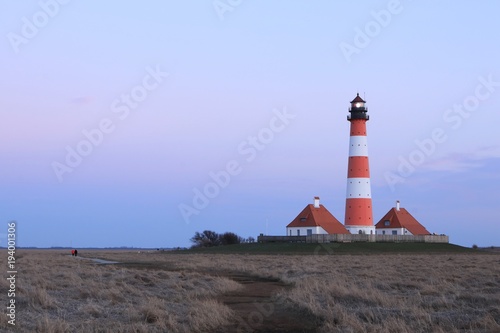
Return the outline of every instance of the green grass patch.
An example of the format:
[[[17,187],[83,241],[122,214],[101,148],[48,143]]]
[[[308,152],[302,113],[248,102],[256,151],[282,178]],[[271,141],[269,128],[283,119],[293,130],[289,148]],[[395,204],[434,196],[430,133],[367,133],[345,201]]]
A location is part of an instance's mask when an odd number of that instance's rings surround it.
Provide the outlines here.
[[[317,254],[369,254],[392,253],[462,253],[479,252],[472,249],[452,244],[414,243],[380,243],[355,242],[351,243],[325,243],[321,244],[313,243],[258,243],[230,245],[207,248],[200,248],[177,251],[172,251],[172,253],[204,253],[208,254],[212,253],[225,254],[302,254],[306,255]]]

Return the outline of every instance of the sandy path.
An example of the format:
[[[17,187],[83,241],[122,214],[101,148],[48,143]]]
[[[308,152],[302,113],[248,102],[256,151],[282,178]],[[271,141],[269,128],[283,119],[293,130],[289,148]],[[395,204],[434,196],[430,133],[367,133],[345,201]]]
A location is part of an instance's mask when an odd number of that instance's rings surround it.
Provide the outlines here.
[[[276,279],[264,278],[243,273],[228,273],[225,276],[243,285],[243,287],[235,291],[227,293],[217,299],[232,309],[236,314],[236,321],[227,327],[223,328],[223,332],[288,332],[297,332],[312,333],[317,331],[317,327],[321,324],[321,320],[313,315],[299,309],[293,308],[280,299],[275,296],[278,292],[291,287]]]
[[[96,258],[90,258],[78,256],[74,257],[76,259],[90,260],[99,264],[118,264],[119,262],[114,261],[110,261],[102,259]],[[71,256],[70,254],[69,256]]]
[[[202,272],[197,269],[197,273],[202,273],[219,276],[223,276],[233,280],[242,285],[240,289],[215,297],[219,301],[227,306],[236,313],[235,321],[226,327],[220,327],[219,333],[246,333],[250,332],[259,333],[267,332],[272,333],[315,333],[322,320],[302,309],[293,308],[275,295],[279,292],[292,287],[278,279],[266,278],[252,275],[242,272],[230,272],[222,270],[210,269]],[[111,261],[96,258],[74,257],[80,259],[91,260],[99,264],[119,264],[129,268],[150,269],[172,271],[179,271],[183,270],[171,265],[160,265],[153,263],[131,263]]]

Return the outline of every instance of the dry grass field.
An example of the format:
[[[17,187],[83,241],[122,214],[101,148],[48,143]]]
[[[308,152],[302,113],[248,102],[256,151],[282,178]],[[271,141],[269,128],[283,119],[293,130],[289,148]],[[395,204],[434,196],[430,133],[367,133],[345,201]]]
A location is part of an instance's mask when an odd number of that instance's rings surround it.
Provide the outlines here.
[[[101,258],[121,262],[117,264],[101,265],[90,260],[68,256],[68,251],[42,250],[20,250],[17,255],[18,272],[16,301],[17,307],[17,320],[16,331],[23,332],[493,332],[500,332],[500,254],[471,253],[459,254],[285,255],[205,254],[185,254],[156,251],[149,252],[125,251],[79,251],[84,258]],[[7,282],[3,278],[0,283],[4,304],[6,298]],[[8,331],[7,317],[3,315],[0,320],[0,328]],[[0,257],[1,266],[5,267],[6,253]]]

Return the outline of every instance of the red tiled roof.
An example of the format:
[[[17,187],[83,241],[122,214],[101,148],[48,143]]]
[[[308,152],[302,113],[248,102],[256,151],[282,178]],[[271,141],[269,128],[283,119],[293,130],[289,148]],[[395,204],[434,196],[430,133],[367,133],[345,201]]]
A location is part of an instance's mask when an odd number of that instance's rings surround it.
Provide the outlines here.
[[[414,235],[430,235],[430,232],[421,224],[404,208],[400,208],[399,212],[396,208],[391,208],[387,214],[375,225],[376,229],[399,228],[405,228]],[[388,220],[391,223],[387,227],[384,222]]]
[[[362,103],[366,103],[359,95],[359,93],[357,93],[357,95],[354,100],[351,101],[351,103],[362,102]]]
[[[328,234],[349,234],[346,228],[322,205],[319,206],[319,208],[315,208],[313,204],[308,204],[297,216],[287,227],[314,227],[319,226],[323,228]]]

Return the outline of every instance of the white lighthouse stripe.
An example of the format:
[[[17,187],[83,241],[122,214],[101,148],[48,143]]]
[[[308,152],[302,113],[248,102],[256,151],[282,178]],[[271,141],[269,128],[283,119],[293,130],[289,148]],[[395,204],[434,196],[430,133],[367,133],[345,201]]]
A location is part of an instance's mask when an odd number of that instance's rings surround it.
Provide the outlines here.
[[[368,156],[367,137],[365,136],[350,136],[349,149],[349,156]]]
[[[370,178],[347,178],[347,184],[346,199],[365,198],[371,198],[371,191]]]

